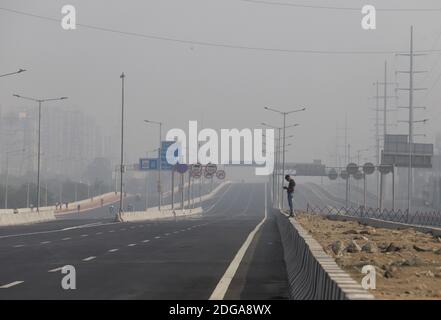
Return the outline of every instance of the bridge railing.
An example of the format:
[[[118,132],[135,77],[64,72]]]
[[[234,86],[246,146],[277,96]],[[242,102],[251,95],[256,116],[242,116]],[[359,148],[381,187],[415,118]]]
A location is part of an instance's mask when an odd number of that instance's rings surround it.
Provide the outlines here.
[[[385,209],[366,207],[362,206],[356,207],[339,207],[327,206],[323,207],[308,203],[306,209],[306,213],[332,215],[343,215],[355,217],[379,219],[387,221],[433,227],[441,227],[441,211],[416,211],[409,214],[408,210],[394,209]]]

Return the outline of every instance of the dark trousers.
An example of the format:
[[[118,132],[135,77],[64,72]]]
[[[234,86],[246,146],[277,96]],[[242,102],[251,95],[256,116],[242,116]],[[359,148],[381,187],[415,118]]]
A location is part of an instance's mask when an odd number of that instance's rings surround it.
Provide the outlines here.
[[[293,192],[287,192],[288,205],[289,205],[290,210],[290,214],[293,214]]]

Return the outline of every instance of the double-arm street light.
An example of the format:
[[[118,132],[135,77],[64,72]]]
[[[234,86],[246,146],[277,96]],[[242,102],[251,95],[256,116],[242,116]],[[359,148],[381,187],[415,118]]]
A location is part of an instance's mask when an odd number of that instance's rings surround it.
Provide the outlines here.
[[[284,179],[285,173],[285,153],[286,131],[286,127],[287,129],[286,122],[286,116],[288,115],[306,110],[306,108],[303,108],[284,112],[270,107],[266,107],[263,109],[277,113],[283,116],[283,143],[282,162],[282,179]]]
[[[280,180],[280,176],[279,172],[280,166],[280,152],[282,148],[280,143],[281,137],[281,132],[283,128],[281,127],[274,126],[267,123],[262,122],[261,124],[262,126],[278,130],[277,142],[275,148],[275,167],[273,171],[273,203],[278,203],[280,207],[280,196],[281,188],[279,191],[278,187]],[[298,126],[300,124],[293,124],[291,125],[285,126],[285,129]]]
[[[44,99],[39,99],[23,96],[16,94],[12,96],[22,99],[31,101],[39,103],[38,104],[38,152],[37,159],[38,157],[37,163],[38,161],[37,168],[37,212],[39,212],[40,202],[40,175],[41,141],[41,113],[42,103],[48,102],[55,101],[65,100],[69,98],[65,97],[54,98]]]
[[[5,74],[1,74],[0,77],[12,76],[13,75],[19,74],[28,70],[22,69],[20,68],[18,71],[10,73]]]
[[[159,127],[159,138],[158,157],[158,192],[159,196],[158,205],[158,209],[161,210],[162,199],[162,195],[161,176],[161,166],[162,168],[161,159],[161,151],[162,145],[161,147],[162,135],[162,127],[163,123],[158,121],[146,120],[144,120],[145,123],[158,125]]]

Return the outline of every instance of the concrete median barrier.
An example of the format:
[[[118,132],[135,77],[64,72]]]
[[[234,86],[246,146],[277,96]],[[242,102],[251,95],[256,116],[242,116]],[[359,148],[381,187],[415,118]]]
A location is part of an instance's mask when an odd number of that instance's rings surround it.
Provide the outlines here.
[[[284,213],[280,211],[275,211],[278,226],[284,251],[284,256],[288,277],[290,296],[294,300],[357,300],[374,299],[373,295],[364,289],[336,264],[333,258],[327,255],[319,243],[314,239],[297,223],[295,219],[290,218]]]
[[[40,211],[39,213],[34,211],[34,212],[9,213],[4,213],[0,214],[0,226],[5,226],[20,225],[38,223],[48,221],[55,220],[55,216],[53,211]]]
[[[195,197],[191,202],[195,201],[195,207],[189,208],[179,209],[181,204],[175,204],[176,209],[172,209],[171,204],[163,205],[161,211],[154,208],[150,208],[146,211],[122,212],[120,215],[116,214],[116,221],[122,222],[126,222],[148,220],[166,219],[178,217],[183,217],[203,213],[203,209],[200,205],[205,201],[210,200],[220,192],[222,188],[230,184],[230,181],[225,181],[220,184],[208,194],[204,195],[200,197]]]

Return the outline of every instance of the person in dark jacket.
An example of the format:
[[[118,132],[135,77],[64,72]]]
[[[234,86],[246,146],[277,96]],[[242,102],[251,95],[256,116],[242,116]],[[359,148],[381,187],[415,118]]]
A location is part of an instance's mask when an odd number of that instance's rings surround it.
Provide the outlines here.
[[[285,179],[288,183],[288,187],[285,186],[283,187],[286,191],[287,189],[287,194],[288,202],[290,210],[290,217],[292,217],[294,216],[293,207],[293,196],[296,184],[293,178],[289,177],[291,176],[286,174]]]

